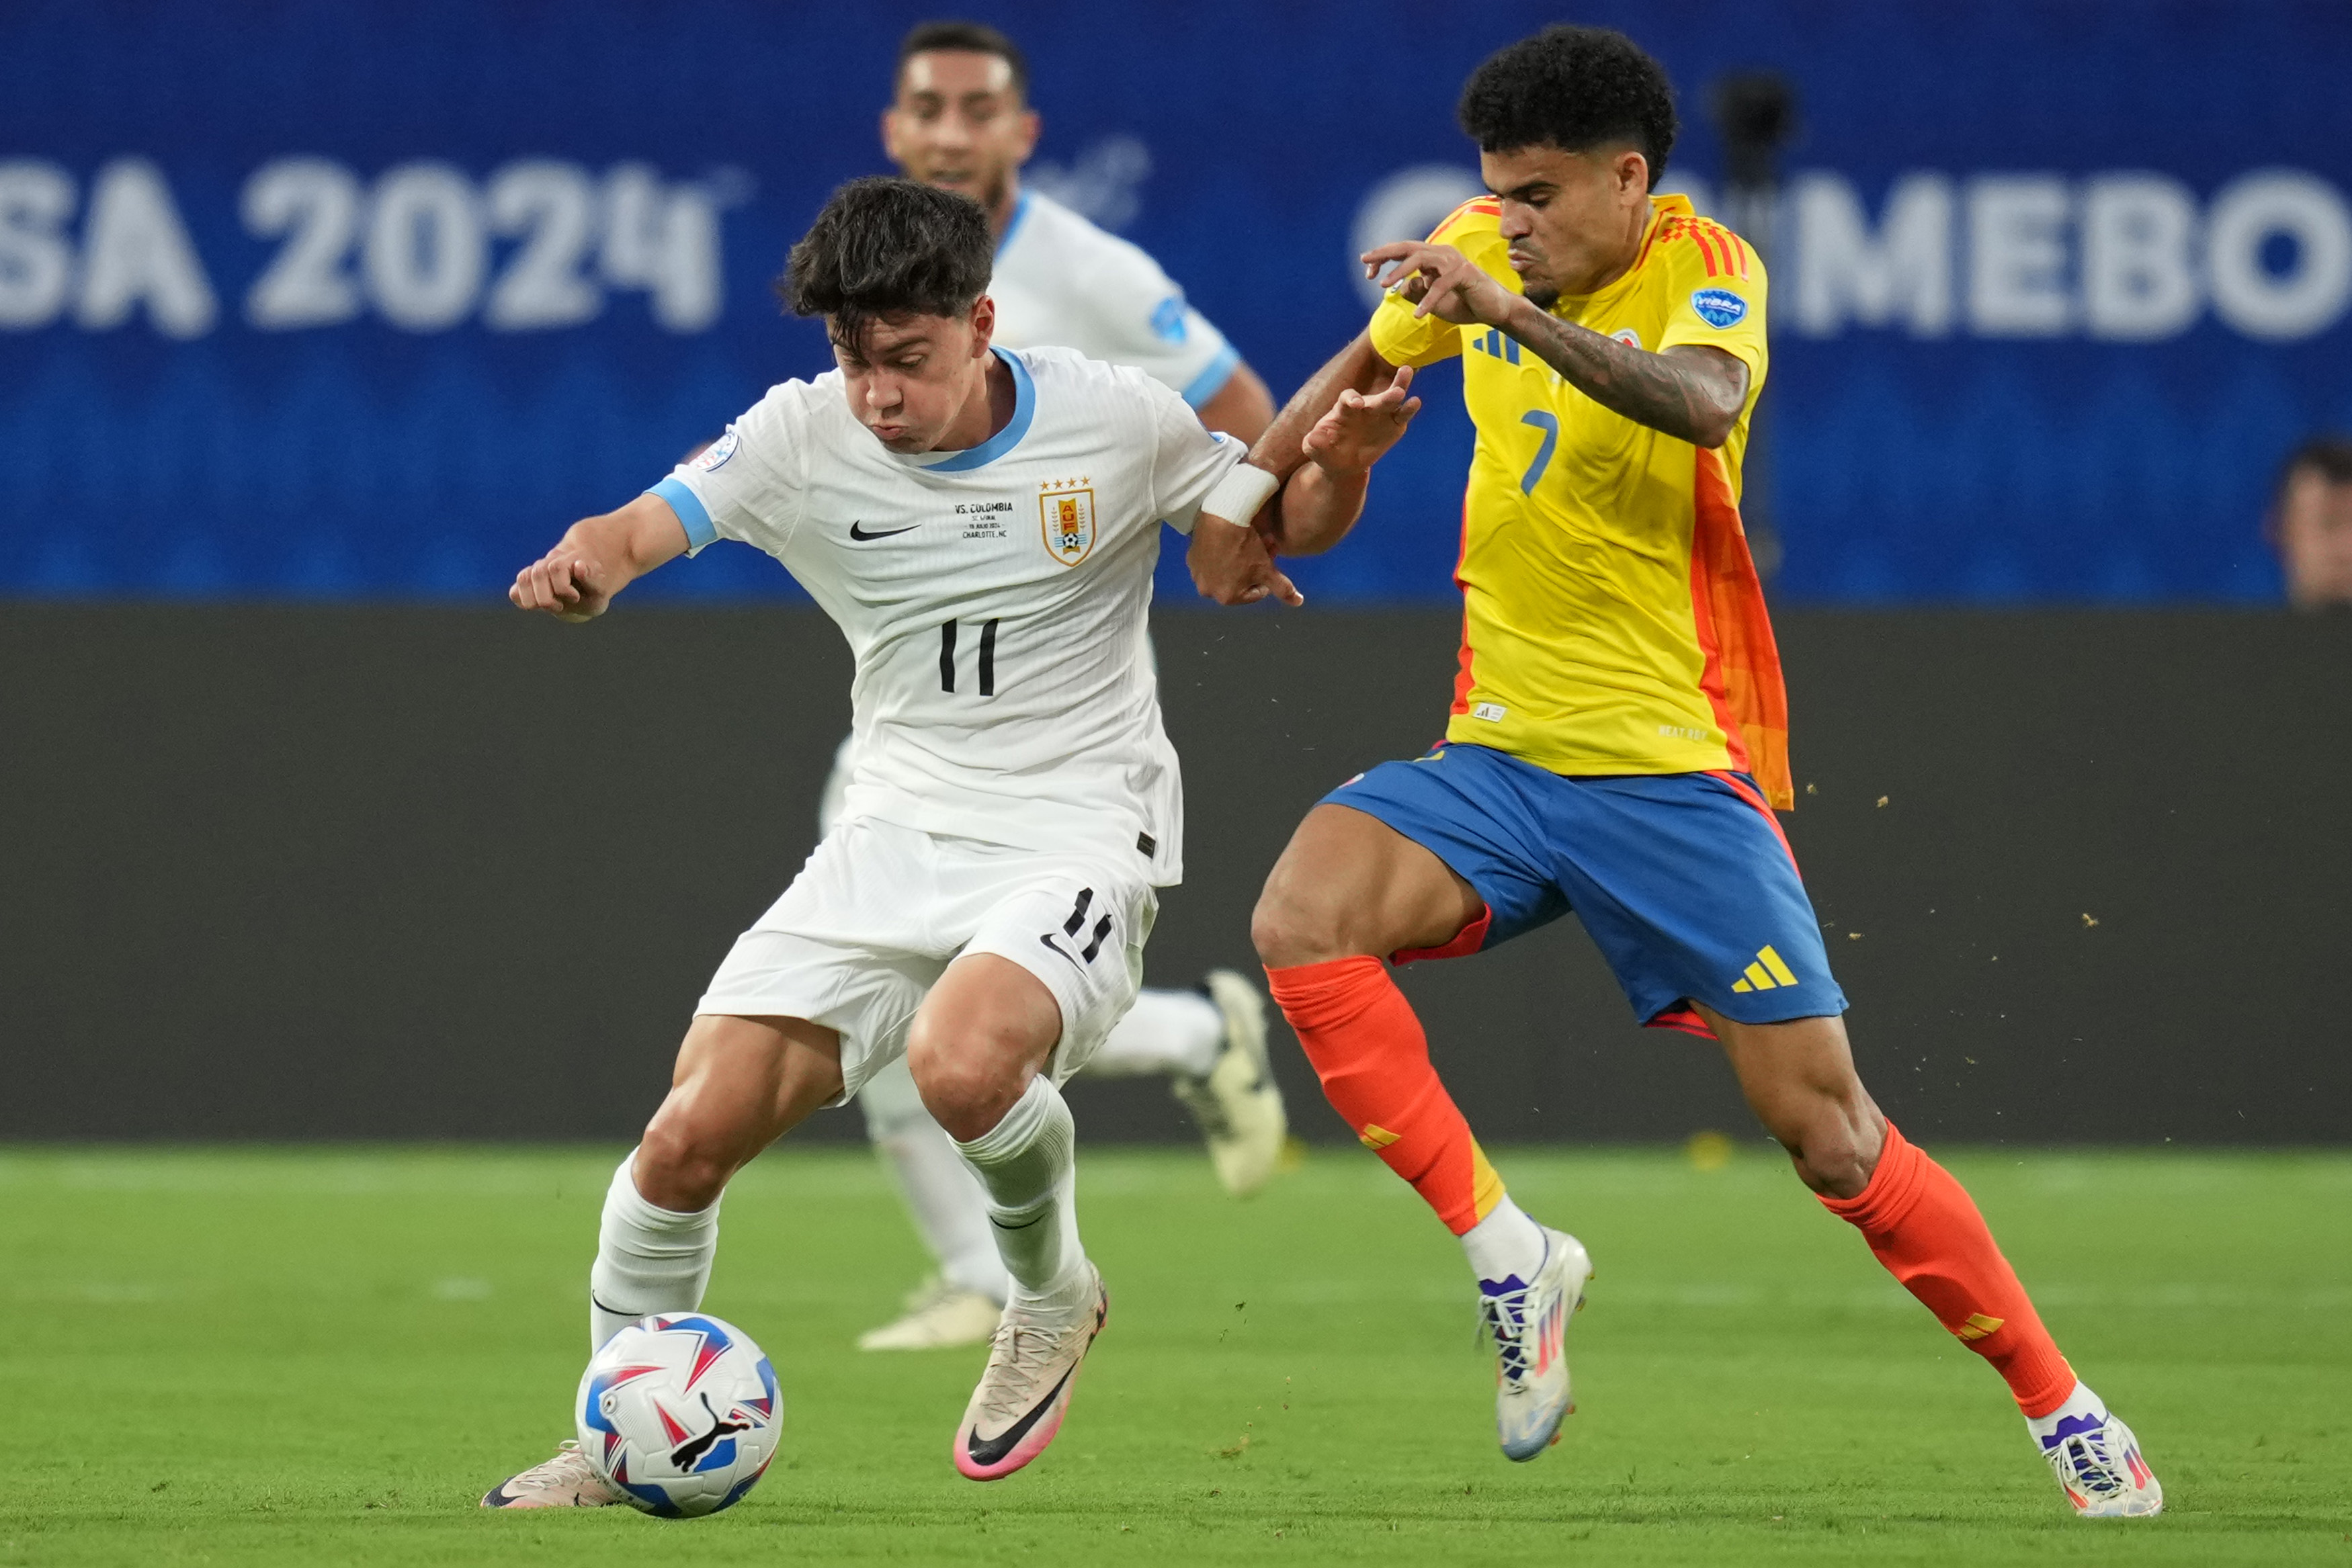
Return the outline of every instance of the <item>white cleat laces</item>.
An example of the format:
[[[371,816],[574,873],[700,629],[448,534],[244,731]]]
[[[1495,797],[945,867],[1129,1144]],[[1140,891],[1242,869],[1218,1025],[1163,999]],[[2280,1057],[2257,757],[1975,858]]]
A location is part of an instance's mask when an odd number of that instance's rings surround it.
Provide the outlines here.
[[[1545,1228],[1548,1254],[1530,1282],[1513,1275],[1501,1281],[1480,1281],[1480,1320],[1496,1352],[1496,1422],[1498,1440],[1507,1458],[1520,1462],[1530,1460],[1557,1440],[1560,1422],[1575,1409],[1563,1339],[1568,1318],[1582,1307],[1584,1288],[1591,1274],[1591,1264],[1583,1246],[1572,1236]]]

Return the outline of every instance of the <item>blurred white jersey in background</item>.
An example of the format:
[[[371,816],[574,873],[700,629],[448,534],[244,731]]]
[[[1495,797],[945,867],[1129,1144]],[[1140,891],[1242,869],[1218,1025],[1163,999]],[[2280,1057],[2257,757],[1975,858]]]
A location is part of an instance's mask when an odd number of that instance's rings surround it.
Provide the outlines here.
[[[1137,368],[1179,393],[1195,411],[1224,387],[1241,362],[1239,354],[1148,254],[1043,194],[1024,188],[997,251],[990,292],[997,306],[996,342],[1008,347],[1061,346],[1075,349],[1088,357]]]

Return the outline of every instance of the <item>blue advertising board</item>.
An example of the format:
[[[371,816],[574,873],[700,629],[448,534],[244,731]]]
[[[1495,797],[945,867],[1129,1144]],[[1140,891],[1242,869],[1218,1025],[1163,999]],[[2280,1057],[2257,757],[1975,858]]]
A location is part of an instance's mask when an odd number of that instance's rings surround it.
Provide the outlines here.
[[[876,127],[910,6],[696,2],[107,4],[22,0],[0,11],[0,594],[261,598],[489,598],[570,520],[632,496],[775,382],[828,363],[820,333],[779,317],[768,287],[787,247],[835,183],[883,167]],[[1717,204],[1723,154],[1703,110],[1707,84],[1733,70],[1777,70],[1796,89],[1801,123],[1774,223],[1769,507],[1786,549],[1778,594],[1810,602],[2261,601],[2277,593],[2260,518],[2281,455],[2313,431],[2352,428],[2352,8],[2337,4],[1884,5],[1680,1],[1590,5],[1576,19],[1622,26],[1663,59],[1682,89],[1685,132],[1664,182]],[[1084,6],[1022,0],[984,12],[1028,48],[1046,132],[1030,178],[1150,249],[1282,395],[1359,328],[1368,304],[1351,256],[1363,244],[1415,234],[1475,186],[1475,155],[1451,121],[1454,94],[1479,57],[1556,16],[1523,4]],[[1359,536],[1299,575],[1322,601],[1433,601],[1447,595],[1468,430],[1442,371],[1422,424],[1384,466]],[[666,570],[647,591],[728,599],[795,593],[773,562],[734,546]]]

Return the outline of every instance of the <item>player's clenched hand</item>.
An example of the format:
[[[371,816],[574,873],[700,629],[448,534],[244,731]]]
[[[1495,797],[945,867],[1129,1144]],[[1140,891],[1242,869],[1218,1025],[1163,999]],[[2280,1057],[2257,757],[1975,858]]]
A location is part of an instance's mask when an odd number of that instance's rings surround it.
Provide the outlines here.
[[[1188,551],[1188,564],[1199,593],[1226,606],[1257,602],[1270,595],[1291,606],[1303,605],[1304,598],[1276,565],[1264,538],[1255,528],[1203,514],[1196,520]]]
[[[522,610],[544,612],[568,622],[585,622],[604,612],[611,601],[611,593],[597,585],[601,574],[595,562],[567,542],[521,570],[509,591],[509,601]]]
[[[1332,407],[1301,441],[1305,455],[1335,477],[1365,473],[1402,436],[1423,401],[1409,394],[1414,370],[1410,366],[1401,366],[1389,385],[1367,395],[1353,389],[1343,390]]]
[[[1454,246],[1408,242],[1382,246],[1362,254],[1370,278],[1416,305],[1415,319],[1433,315],[1454,324],[1502,325],[1516,297]]]

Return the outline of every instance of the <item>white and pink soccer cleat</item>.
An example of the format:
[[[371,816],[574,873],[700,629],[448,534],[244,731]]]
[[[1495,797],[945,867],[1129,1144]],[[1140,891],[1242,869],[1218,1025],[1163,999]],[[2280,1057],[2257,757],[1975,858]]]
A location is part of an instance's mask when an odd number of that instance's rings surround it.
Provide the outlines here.
[[[602,1476],[576,1441],[566,1439],[552,1458],[508,1479],[480,1499],[484,1508],[533,1509],[612,1506],[628,1501],[625,1494]]]
[[[977,1481],[1001,1479],[1027,1465],[1051,1443],[1065,1417],[1081,1364],[1108,1316],[1108,1297],[1099,1276],[1088,1264],[1091,1289],[1083,1306],[1061,1312],[1008,1304],[999,1322],[988,1364],[954,1437],[953,1459],[960,1473]]]

